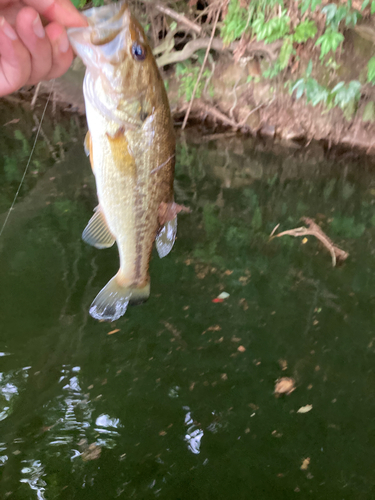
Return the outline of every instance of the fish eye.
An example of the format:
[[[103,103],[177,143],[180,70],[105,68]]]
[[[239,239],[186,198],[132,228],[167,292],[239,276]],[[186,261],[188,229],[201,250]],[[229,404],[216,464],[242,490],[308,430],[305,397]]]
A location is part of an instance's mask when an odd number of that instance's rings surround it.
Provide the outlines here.
[[[146,49],[136,42],[134,42],[132,46],[132,52],[133,58],[137,60],[137,61],[141,61],[145,59],[146,55]]]

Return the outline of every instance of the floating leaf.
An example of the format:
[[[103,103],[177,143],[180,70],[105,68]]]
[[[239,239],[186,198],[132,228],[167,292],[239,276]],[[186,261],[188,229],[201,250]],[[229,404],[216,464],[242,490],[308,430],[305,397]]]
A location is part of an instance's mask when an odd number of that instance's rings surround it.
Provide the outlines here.
[[[306,413],[312,410],[313,406],[308,404],[308,405],[301,407],[298,409],[297,413],[302,413],[300,414]]]

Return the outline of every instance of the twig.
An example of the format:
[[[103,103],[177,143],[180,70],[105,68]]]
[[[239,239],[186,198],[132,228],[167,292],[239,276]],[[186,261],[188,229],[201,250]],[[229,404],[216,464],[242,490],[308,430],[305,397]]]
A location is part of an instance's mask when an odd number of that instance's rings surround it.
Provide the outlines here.
[[[193,102],[199,83],[202,76],[209,53],[212,43],[219,18],[221,11],[222,2],[219,7],[217,13],[212,30],[209,44],[207,48],[203,62],[196,82],[194,88],[192,95],[182,126],[182,131],[185,128],[191,109]]]
[[[31,103],[31,110],[35,110],[34,109],[39,92],[41,86],[41,82],[40,81],[36,87]]]
[[[308,226],[308,228],[304,227],[301,227],[285,231],[275,235],[274,234],[278,227],[277,225],[270,235],[271,239],[275,237],[281,237],[287,235],[293,236],[295,237],[312,235],[319,239],[324,246],[328,249],[331,255],[332,259],[332,264],[334,268],[337,261],[342,261],[346,260],[349,254],[335,245],[332,241],[312,219],[305,217],[301,218]]]
[[[161,4],[157,2],[158,3],[152,4],[159,12],[160,12],[171,17],[177,21],[183,24],[184,24],[197,33],[200,34],[202,33],[202,29],[200,26],[186,18],[184,15],[178,13],[172,9]]]

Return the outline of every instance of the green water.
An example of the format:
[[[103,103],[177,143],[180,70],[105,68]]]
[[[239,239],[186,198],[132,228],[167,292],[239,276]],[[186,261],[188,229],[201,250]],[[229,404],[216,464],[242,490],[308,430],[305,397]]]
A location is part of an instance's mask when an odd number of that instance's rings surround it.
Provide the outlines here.
[[[0,498],[17,500],[52,499],[106,500],[118,498],[158,499],[375,499],[375,330],[374,317],[375,255],[375,178],[369,161],[326,159],[319,147],[305,151],[276,149],[269,151],[263,144],[229,138],[197,145],[180,139],[176,175],[176,200],[192,207],[192,214],[179,216],[178,238],[170,255],[161,260],[154,254],[151,264],[151,296],[147,304],[129,309],[115,324],[98,323],[87,314],[90,302],[117,270],[118,258],[116,248],[99,251],[84,244],[79,237],[95,206],[95,188],[89,164],[80,144],[70,144],[63,160],[50,166],[22,195],[0,240],[0,475]],[[300,216],[315,217],[330,237],[351,255],[343,265],[333,269],[329,253],[311,237],[307,241],[286,237],[269,241],[269,235],[278,222],[282,231],[300,226]],[[274,394],[275,381],[284,375],[296,379],[296,391],[277,399]],[[5,204],[16,185],[5,178],[1,192]],[[222,302],[212,302],[223,290],[230,295]],[[297,413],[299,407],[313,405],[308,413]],[[301,471],[301,464],[308,458],[308,467]]]

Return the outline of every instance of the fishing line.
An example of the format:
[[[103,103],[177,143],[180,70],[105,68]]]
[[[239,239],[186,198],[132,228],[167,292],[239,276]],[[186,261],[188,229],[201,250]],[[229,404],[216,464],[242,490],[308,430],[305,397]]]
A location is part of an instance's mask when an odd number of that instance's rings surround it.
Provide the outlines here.
[[[10,208],[9,209],[6,217],[2,227],[0,231],[0,238],[2,234],[10,216],[10,214],[13,209],[20,191],[28,170],[36,145],[41,129],[42,124],[50,99],[52,95],[55,82],[55,78],[52,83],[51,90],[44,108],[39,124],[34,142],[22,177],[14,198]]]

